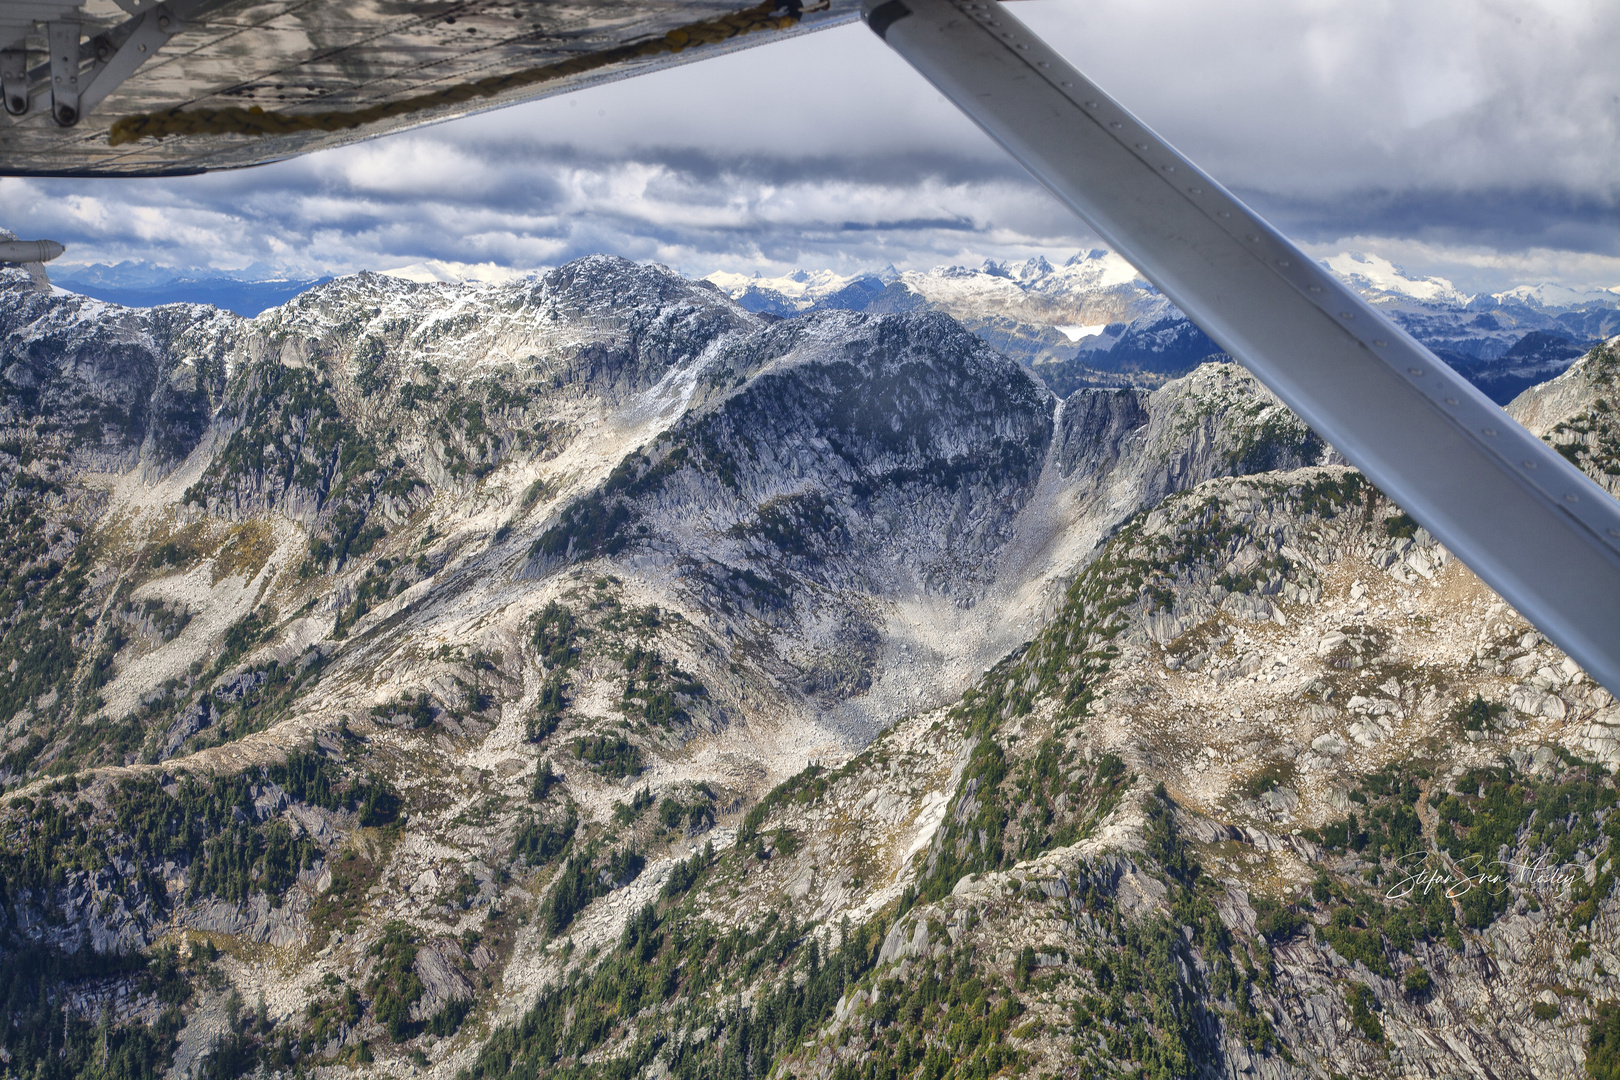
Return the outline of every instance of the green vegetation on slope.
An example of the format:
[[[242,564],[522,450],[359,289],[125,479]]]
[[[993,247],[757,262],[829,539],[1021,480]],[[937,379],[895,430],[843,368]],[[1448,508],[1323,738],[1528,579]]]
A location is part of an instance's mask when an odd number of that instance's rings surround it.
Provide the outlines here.
[[[880,920],[858,930],[844,926],[823,954],[824,934],[771,910],[754,926],[723,930],[693,915],[688,890],[716,869],[710,852],[684,863],[658,901],[629,919],[617,949],[589,972],[576,970],[564,984],[543,990],[536,1004],[516,1025],[496,1030],[464,1077],[635,1077],[660,1055],[675,1077],[764,1077],[778,1057],[828,1016],[851,983],[873,965],[884,927]],[[623,1049],[589,1064],[580,1059],[606,1047]],[[736,995],[743,987],[755,987],[751,1006],[742,1004]]]
[[[378,497],[407,498],[425,482],[397,455],[385,464],[380,448],[391,440],[366,436],[343,413],[319,371],[312,368],[262,365],[247,369],[228,393],[221,417],[238,425],[226,445],[184,497],[189,504],[221,506],[238,512],[241,506],[272,506],[305,498],[320,508],[319,524],[310,544],[311,569],[340,568],[347,559],[367,553],[387,530],[371,513]]]

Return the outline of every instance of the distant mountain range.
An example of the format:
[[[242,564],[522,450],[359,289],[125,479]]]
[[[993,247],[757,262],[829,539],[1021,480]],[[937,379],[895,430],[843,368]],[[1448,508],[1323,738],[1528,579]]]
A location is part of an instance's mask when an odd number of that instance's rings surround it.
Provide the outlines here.
[[[150,307],[173,303],[203,303],[249,317],[255,316],[329,280],[330,276],[294,278],[277,275],[271,268],[256,264],[239,271],[219,271],[203,268],[174,268],[127,260],[115,265],[97,264],[50,269],[53,284],[69,292],[131,307]]]
[[[784,317],[827,308],[877,312],[939,310],[952,315],[990,344],[1034,370],[1056,392],[1063,395],[1083,386],[1159,385],[1222,353],[1219,347],[1116,253],[1095,248],[1056,266],[1039,257],[1020,263],[988,261],[979,268],[941,267],[923,272],[886,271],[844,276],[827,271],[799,271],[776,279],[720,272],[707,279],[748,310]],[[1554,285],[1522,286],[1497,294],[1466,295],[1443,277],[1415,277],[1379,256],[1343,252],[1324,263],[1376,306],[1500,403],[1561,372],[1595,343],[1620,332],[1620,295],[1612,291],[1581,291]]]

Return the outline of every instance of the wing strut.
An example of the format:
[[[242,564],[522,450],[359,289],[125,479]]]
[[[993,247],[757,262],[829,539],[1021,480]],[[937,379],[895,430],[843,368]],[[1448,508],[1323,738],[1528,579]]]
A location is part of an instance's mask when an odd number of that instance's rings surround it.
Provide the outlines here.
[[[1607,689],[1620,697],[1620,503],[1340,282],[1062,59],[1002,5],[991,0],[866,0],[862,15],[872,29],[1011,154],[1294,411]]]

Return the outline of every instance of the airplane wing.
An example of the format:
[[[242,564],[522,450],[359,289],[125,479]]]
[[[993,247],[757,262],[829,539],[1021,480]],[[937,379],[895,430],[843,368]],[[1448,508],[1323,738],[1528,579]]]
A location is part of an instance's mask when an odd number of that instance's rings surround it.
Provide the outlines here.
[[[182,174],[253,165],[563,92],[854,20],[859,0],[479,0],[354,3],[326,0],[0,0],[0,175],[144,176]]]
[[[1620,694],[1620,503],[1281,235],[1062,59],[1000,4],[986,0],[866,0],[863,16],[871,28],[1135,266],[1227,351],[1513,606],[1611,691]]]

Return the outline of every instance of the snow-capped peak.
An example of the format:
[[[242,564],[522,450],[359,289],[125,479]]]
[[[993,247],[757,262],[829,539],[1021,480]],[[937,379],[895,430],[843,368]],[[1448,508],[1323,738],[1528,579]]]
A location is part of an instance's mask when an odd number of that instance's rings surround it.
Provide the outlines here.
[[[1359,291],[1374,291],[1398,295],[1421,301],[1461,305],[1467,305],[1473,297],[1460,291],[1448,279],[1437,277],[1416,277],[1409,275],[1405,269],[1380,256],[1356,252],[1342,252],[1322,260],[1323,264]]]
[[[750,275],[726,271],[715,271],[704,278],[736,300],[752,289],[777,294],[801,310],[834,293],[862,275],[841,275],[829,270],[813,270],[797,269],[786,275],[766,278],[756,272]]]

